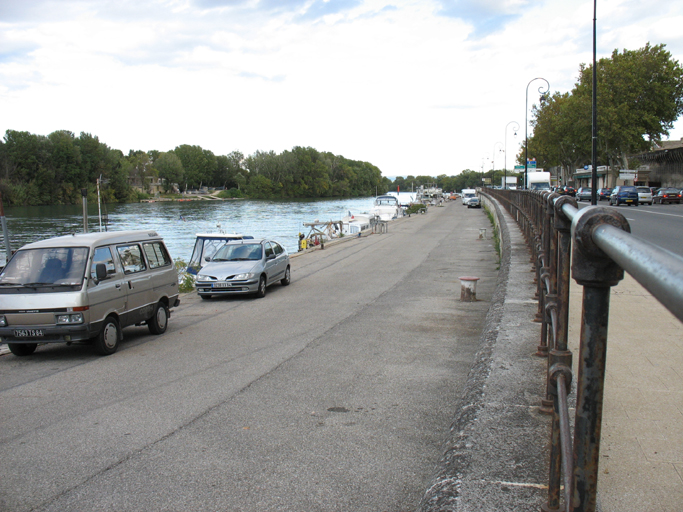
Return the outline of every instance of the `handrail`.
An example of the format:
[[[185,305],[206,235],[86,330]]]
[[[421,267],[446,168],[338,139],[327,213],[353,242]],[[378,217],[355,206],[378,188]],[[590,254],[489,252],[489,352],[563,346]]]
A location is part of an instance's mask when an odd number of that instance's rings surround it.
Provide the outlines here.
[[[546,396],[541,405],[541,411],[552,415],[552,424],[548,495],[544,510],[560,510],[562,482],[564,486],[562,510],[569,512],[594,512],[596,508],[599,452],[607,343],[610,288],[619,283],[625,270],[679,319],[683,322],[683,258],[631,235],[629,223],[616,209],[594,206],[579,210],[575,199],[548,192],[483,189],[480,193],[497,199],[517,222],[531,249],[536,267],[540,317],[542,325],[541,340],[537,354],[548,358]],[[569,288],[571,277],[583,288],[579,364],[573,439],[570,429],[568,401],[572,379],[572,353],[568,350]]]

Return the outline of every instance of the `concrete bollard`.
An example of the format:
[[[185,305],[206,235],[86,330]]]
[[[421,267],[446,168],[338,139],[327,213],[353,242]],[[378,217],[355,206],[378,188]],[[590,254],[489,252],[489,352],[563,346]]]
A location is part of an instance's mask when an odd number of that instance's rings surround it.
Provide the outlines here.
[[[486,239],[486,228],[479,228],[479,239]]]
[[[466,277],[459,277],[461,284],[461,295],[460,300],[463,302],[473,302],[477,301],[476,296],[476,284],[479,279],[478,277],[464,276]]]

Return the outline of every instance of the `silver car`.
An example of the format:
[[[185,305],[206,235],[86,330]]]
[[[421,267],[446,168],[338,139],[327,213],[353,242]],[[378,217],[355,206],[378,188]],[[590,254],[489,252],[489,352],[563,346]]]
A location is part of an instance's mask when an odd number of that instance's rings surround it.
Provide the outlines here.
[[[648,204],[653,205],[653,197],[652,192],[649,187],[643,186],[637,186],[636,189],[638,193],[639,199],[639,204]]]
[[[195,281],[195,285],[197,292],[202,299],[210,299],[213,295],[254,294],[258,297],[265,297],[267,287],[279,281],[284,286],[289,285],[291,280],[290,259],[288,253],[279,243],[272,240],[258,239],[249,239],[228,243],[219,249],[205,266],[201,270]]]

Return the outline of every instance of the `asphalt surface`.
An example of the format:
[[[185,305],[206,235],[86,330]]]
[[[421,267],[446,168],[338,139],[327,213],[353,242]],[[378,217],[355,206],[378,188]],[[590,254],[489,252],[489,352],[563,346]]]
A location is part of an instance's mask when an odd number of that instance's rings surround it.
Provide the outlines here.
[[[404,511],[417,509],[435,478],[453,470],[442,456],[451,441],[451,423],[472,425],[460,415],[461,397],[479,389],[492,367],[492,338],[482,339],[483,324],[499,321],[487,316],[496,287],[499,261],[491,238],[491,225],[482,210],[470,210],[456,202],[390,224],[389,233],[352,240],[292,258],[292,285],[270,287],[265,299],[223,298],[203,302],[194,295],[185,295],[164,336],[150,336],[144,327],[128,328],[121,349],[110,357],[95,357],[88,346],[45,345],[30,357],[0,356],[0,511],[154,510],[255,511],[285,510],[328,511]],[[478,276],[477,303],[460,302],[460,275]],[[473,363],[480,379],[468,389],[465,384]],[[514,301],[528,313],[530,297],[525,292]],[[497,421],[488,401],[479,415]],[[510,486],[494,483],[495,491],[505,493]],[[480,228],[488,228],[487,238],[479,239]],[[533,409],[523,406],[525,422]],[[514,312],[513,321],[527,325]],[[486,459],[485,453],[475,451],[473,456]],[[519,277],[528,282],[528,270]],[[535,489],[525,484],[512,488]]]

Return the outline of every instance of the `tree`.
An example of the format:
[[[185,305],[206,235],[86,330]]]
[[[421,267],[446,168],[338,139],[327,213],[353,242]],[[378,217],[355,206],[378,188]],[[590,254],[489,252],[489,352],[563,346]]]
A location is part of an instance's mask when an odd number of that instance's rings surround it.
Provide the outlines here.
[[[660,142],[683,112],[683,68],[662,45],[652,46],[648,43],[645,47],[634,51],[626,50],[613,52],[610,58],[600,59],[597,64],[598,159],[616,172],[618,165],[628,169],[628,156],[647,151]],[[591,153],[592,67],[581,64],[579,71],[579,79],[569,95],[555,95],[544,105],[534,111],[534,134],[528,141],[530,149],[538,150],[537,159],[542,167],[580,165],[588,159]]]
[[[158,157],[154,162],[154,166],[158,173],[159,178],[163,179],[163,186],[165,191],[168,192],[172,190],[174,184],[179,184],[184,183],[184,169],[180,159],[174,152],[170,151],[168,152],[160,153]]]

